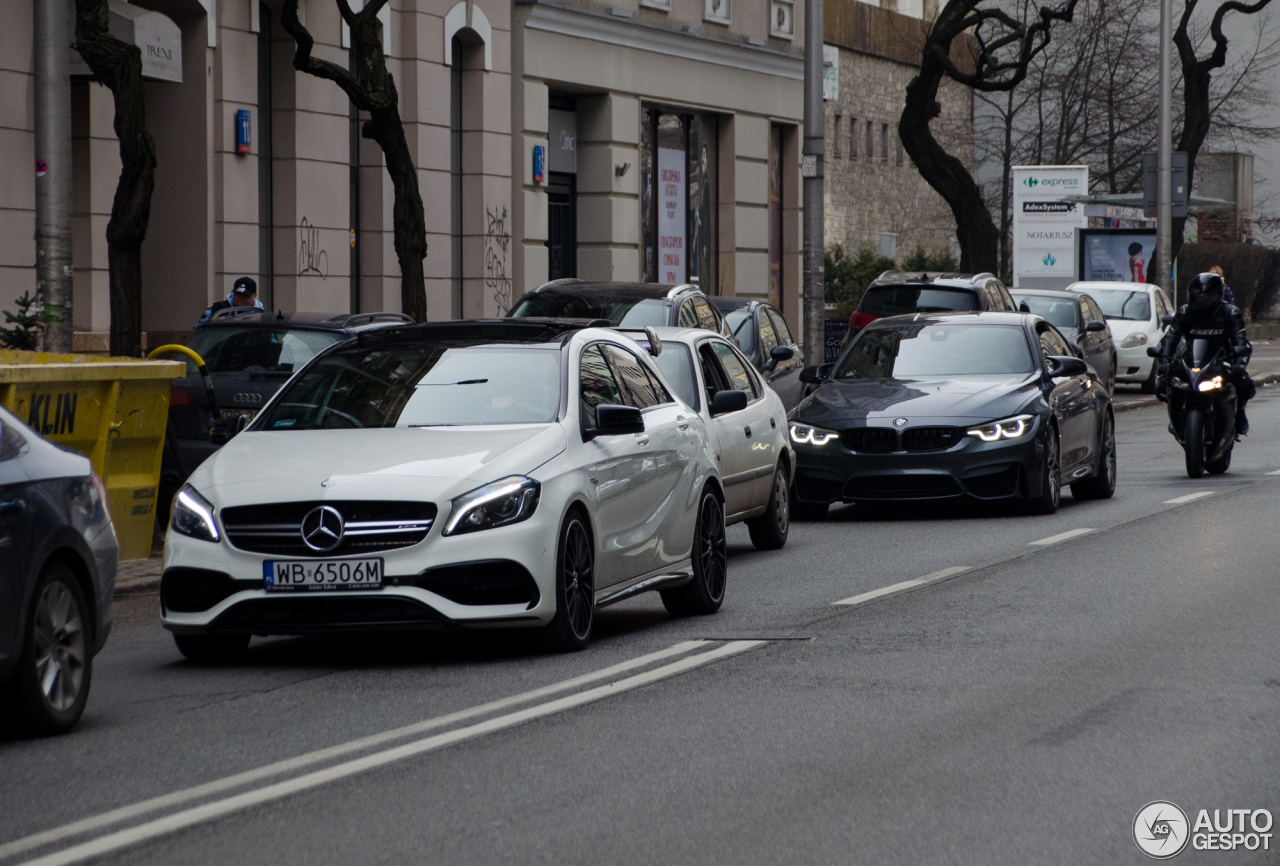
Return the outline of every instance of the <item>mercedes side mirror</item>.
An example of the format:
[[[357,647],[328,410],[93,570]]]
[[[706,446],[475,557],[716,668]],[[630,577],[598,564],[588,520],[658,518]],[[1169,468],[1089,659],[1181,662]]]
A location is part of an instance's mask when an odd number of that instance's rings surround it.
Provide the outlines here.
[[[1086,332],[1098,332],[1105,331],[1109,328],[1105,322],[1096,320],[1088,323],[1086,327]]]
[[[779,345],[771,349],[770,356],[773,362],[780,362],[789,360],[793,358],[795,354],[794,348],[789,346]]]
[[[210,429],[210,443],[221,446],[225,444],[245,429],[251,420],[248,416],[241,414],[235,414],[215,420]]]
[[[1066,356],[1050,356],[1046,359],[1049,375],[1054,378],[1063,378],[1086,375],[1089,369],[1085,361],[1078,358]]]
[[[734,389],[717,391],[710,402],[709,413],[713,417],[746,409],[748,402],[746,392]]]
[[[596,429],[590,432],[593,436],[607,436],[640,433],[645,432],[644,420],[640,409],[628,406],[609,404],[604,404],[596,407]]]

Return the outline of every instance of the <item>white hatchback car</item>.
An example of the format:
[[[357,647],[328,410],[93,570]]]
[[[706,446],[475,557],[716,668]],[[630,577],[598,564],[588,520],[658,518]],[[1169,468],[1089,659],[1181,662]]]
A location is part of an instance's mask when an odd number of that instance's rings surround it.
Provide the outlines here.
[[[1088,293],[1097,303],[1108,323],[1116,350],[1116,382],[1141,384],[1144,392],[1155,393],[1155,361],[1146,354],[1148,347],[1158,344],[1164,333],[1163,317],[1174,313],[1171,302],[1159,287],[1151,284],[1113,281],[1077,281],[1067,286],[1067,290]]]
[[[700,415],[710,435],[710,444],[722,475],[726,501],[726,522],[731,524],[745,520],[753,543],[759,549],[781,549],[787,541],[790,519],[789,495],[794,455],[787,433],[786,411],[781,399],[762,379],[738,348],[719,336],[702,329],[665,327],[625,332],[655,355],[654,361],[678,397]],[[656,350],[651,337],[659,338]]]
[[[458,626],[546,625],[555,645],[579,649],[590,639],[595,609],[642,591],[657,589],[673,614],[711,614],[720,607],[727,584],[724,497],[701,418],[671,395],[642,349],[618,333],[573,322],[507,320],[393,327],[370,332],[318,354],[275,395],[247,428],[201,465],[175,498],[163,562],[161,617],[182,652],[192,659],[221,659],[243,652],[251,636]]]

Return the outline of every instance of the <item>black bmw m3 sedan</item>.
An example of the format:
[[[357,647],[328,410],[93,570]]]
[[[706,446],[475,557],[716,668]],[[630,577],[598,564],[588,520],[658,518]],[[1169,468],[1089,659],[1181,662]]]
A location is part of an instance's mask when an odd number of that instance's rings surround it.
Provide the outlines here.
[[[801,378],[817,387],[796,409],[789,428],[796,455],[793,511],[798,518],[820,519],[831,503],[946,499],[1021,500],[1031,513],[1051,513],[1058,508],[1063,484],[1069,485],[1075,498],[1110,498],[1116,486],[1116,457],[1113,410],[1108,392],[1058,329],[1038,315],[1004,312],[921,314],[883,318],[868,325],[832,364],[806,368]]]

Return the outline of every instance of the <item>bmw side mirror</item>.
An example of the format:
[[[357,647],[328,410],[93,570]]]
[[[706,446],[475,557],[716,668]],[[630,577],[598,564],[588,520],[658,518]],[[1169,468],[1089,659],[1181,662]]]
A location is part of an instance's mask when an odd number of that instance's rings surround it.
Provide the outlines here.
[[[607,436],[640,433],[646,432],[641,410],[635,407],[610,404],[604,404],[596,407],[596,429],[590,432],[593,436]]]
[[[795,349],[789,346],[777,345],[771,351],[770,356],[774,362],[780,362],[789,360],[793,358],[795,354]]]
[[[1067,378],[1087,374],[1089,369],[1085,361],[1078,358],[1066,356],[1048,356],[1045,361],[1050,376],[1054,378]]]
[[[1102,321],[1095,321],[1089,322],[1085,330],[1088,332],[1098,332],[1105,331],[1109,328],[1106,323]]]
[[[1175,321],[1173,315],[1166,315],[1161,318],[1161,322],[1164,327],[1168,327],[1172,325]]]
[[[248,416],[241,414],[236,414],[217,419],[210,428],[210,443],[217,445],[224,445],[247,427],[250,421]]]
[[[804,368],[799,375],[799,381],[810,384],[818,384],[830,378],[831,372],[834,365],[830,363],[813,366],[809,366]]]
[[[744,410],[748,402],[746,392],[734,389],[717,391],[709,403],[709,412],[712,417]]]

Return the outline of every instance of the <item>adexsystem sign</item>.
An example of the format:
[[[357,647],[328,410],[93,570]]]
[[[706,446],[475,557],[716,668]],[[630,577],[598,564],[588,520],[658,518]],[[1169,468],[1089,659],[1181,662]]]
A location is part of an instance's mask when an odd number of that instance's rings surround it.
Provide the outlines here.
[[[1088,166],[1019,166],[1012,169],[1014,185],[1013,206],[1013,283],[1021,287],[1063,288],[1074,279],[1074,249],[1076,229],[1087,225],[1082,205],[1065,199],[1088,192]]]

